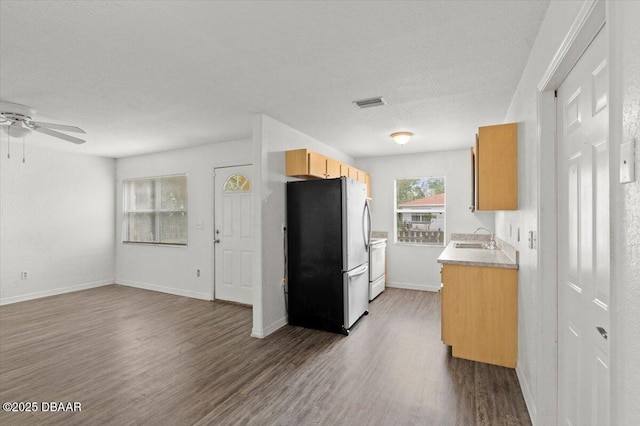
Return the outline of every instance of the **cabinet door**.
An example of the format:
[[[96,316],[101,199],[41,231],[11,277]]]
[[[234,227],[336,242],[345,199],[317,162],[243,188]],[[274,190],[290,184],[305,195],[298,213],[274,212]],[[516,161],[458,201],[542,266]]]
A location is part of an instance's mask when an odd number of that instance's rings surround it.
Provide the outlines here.
[[[365,181],[367,188],[367,198],[371,198],[371,181],[370,176],[367,172],[365,175]]]
[[[443,310],[443,328],[445,343],[451,344],[453,356],[492,364],[515,368],[517,357],[517,270],[512,269],[458,265],[444,265],[443,272],[444,299]]]
[[[337,178],[341,176],[341,163],[338,161],[330,158],[326,158],[326,178],[330,179],[331,178]]]
[[[470,211],[474,213],[477,208],[477,180],[476,176],[477,174],[476,153],[478,142],[478,137],[476,134],[476,142],[475,147],[471,148],[471,167],[472,171],[471,176],[472,177],[471,184],[471,190],[472,194],[471,199]]]
[[[460,321],[456,318],[459,314],[459,310],[456,305],[459,298],[458,293],[462,290],[456,277],[455,272],[450,270],[457,267],[453,265],[442,265],[441,272],[441,279],[442,283],[441,294],[441,338],[444,344],[445,344],[453,347],[456,335],[459,333],[460,325]]]
[[[348,165],[342,164],[340,164],[340,176],[343,177],[350,177],[350,173],[351,169]]]
[[[309,171],[308,163],[309,159],[309,151],[305,149],[298,149],[286,151],[285,161],[286,159],[285,168],[285,174],[288,176],[307,176]]]
[[[517,193],[518,185],[517,165],[518,161],[517,152],[517,123],[480,127],[477,141],[476,154],[477,210],[517,210],[518,197]]]
[[[441,338],[442,342],[446,345],[451,346],[451,341],[449,329],[450,325],[450,322],[446,316],[446,313],[450,312],[450,307],[446,307],[448,301],[446,297],[446,291],[443,285],[440,292],[441,312]]]
[[[327,158],[320,154],[314,152],[308,151],[308,175],[321,178],[326,178]]]

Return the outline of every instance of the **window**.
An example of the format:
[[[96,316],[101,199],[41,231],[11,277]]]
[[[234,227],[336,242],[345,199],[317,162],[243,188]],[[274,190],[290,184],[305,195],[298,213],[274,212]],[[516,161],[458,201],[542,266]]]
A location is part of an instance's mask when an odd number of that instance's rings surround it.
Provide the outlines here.
[[[187,215],[187,175],[181,175],[126,180],[123,183],[123,243],[143,243],[177,245],[186,245],[188,224]]]
[[[396,215],[395,242],[405,244],[440,246],[444,246],[445,224],[445,177],[424,177],[411,179],[399,179],[395,181],[395,211]]]
[[[251,191],[251,186],[250,182],[244,175],[236,174],[229,177],[225,182],[223,186],[223,191],[226,192]]]

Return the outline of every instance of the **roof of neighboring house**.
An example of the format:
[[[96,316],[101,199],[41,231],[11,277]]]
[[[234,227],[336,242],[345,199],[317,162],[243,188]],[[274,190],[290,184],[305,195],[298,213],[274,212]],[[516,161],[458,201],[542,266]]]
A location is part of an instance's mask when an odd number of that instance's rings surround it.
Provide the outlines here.
[[[436,194],[428,197],[417,199],[400,204],[399,207],[417,207],[424,206],[445,205],[445,193],[439,193],[441,194]]]

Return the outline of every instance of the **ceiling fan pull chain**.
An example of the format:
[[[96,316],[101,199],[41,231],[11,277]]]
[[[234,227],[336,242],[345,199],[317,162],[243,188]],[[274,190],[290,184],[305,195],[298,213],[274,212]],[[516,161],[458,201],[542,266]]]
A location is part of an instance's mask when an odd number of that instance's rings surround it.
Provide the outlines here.
[[[23,157],[22,162],[24,163],[26,162],[25,157],[25,136],[23,136]]]
[[[8,149],[8,153],[7,158],[10,159],[10,136],[8,130],[7,132],[7,139]]]

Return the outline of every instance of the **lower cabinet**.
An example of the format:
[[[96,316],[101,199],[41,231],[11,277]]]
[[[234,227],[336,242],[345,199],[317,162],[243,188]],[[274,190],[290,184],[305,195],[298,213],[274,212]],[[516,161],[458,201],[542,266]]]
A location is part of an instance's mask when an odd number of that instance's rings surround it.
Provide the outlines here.
[[[517,306],[517,269],[471,266],[455,264],[444,264],[442,270],[441,309],[441,334],[443,343],[452,347],[452,356],[507,367],[515,368],[517,359]]]

